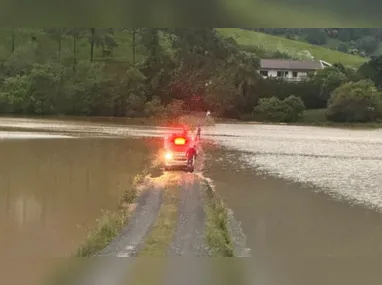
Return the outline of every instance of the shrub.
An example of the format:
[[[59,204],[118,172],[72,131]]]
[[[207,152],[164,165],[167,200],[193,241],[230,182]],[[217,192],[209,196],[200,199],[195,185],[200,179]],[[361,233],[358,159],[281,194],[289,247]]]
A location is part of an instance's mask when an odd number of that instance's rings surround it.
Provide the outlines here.
[[[147,117],[158,116],[158,117],[162,117],[166,115],[166,111],[162,104],[160,99],[158,97],[154,97],[152,100],[148,101],[145,105],[144,112]]]
[[[261,121],[282,121],[284,117],[284,113],[282,107],[282,101],[279,99],[275,97],[272,97],[268,98],[263,98],[259,99],[259,104],[254,109],[254,115],[255,119],[257,119]]]
[[[334,90],[328,103],[327,118],[332,121],[339,122],[367,122],[374,121],[382,116],[382,93],[378,92],[372,81],[368,80],[361,80],[359,81],[346,83]]]
[[[285,99],[281,100],[275,97],[267,98],[261,98],[259,101],[259,105],[254,108],[254,117],[262,121],[283,122],[293,122],[297,121],[301,117],[303,112],[305,109],[304,103],[302,102],[301,98],[291,95]]]
[[[285,114],[284,119],[283,121],[288,122],[294,122],[298,121],[301,117],[305,108],[305,106],[301,98],[292,95],[282,101],[283,109]]]

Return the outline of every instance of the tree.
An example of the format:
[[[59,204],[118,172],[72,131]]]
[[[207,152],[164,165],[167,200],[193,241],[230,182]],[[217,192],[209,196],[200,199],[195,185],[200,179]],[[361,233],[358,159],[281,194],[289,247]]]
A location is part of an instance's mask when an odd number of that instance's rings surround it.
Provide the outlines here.
[[[238,109],[241,113],[250,113],[253,107],[257,102],[258,98],[256,90],[256,87],[260,78],[260,77],[257,71],[260,65],[259,59],[253,54],[248,53],[244,52],[237,52],[231,57],[231,61],[226,68],[229,73],[233,75],[232,80],[233,85],[237,88],[239,96],[238,96],[236,101],[236,105]]]
[[[321,45],[326,43],[327,39],[324,29],[306,29],[306,40],[312,44]]]
[[[292,95],[282,101],[284,113],[285,113],[283,120],[285,122],[294,122],[298,121],[301,117],[305,108],[305,106],[301,98]]]
[[[15,49],[15,28],[12,28],[12,53],[14,53]]]
[[[348,53],[349,49],[349,45],[348,44],[344,42],[340,42],[339,46],[338,44],[337,50],[341,52]]]
[[[206,93],[205,100],[208,105],[209,109],[213,111],[217,116],[225,116],[229,117],[238,118],[239,114],[235,105],[239,96],[237,88],[224,76],[214,77],[208,85],[206,89]]]
[[[325,105],[330,97],[331,92],[338,87],[344,82],[347,80],[346,75],[341,71],[341,67],[340,69],[334,66],[330,67],[328,67],[320,70],[314,75],[313,80],[313,81],[319,89],[318,94],[324,103]]]
[[[132,28],[130,32],[131,32],[132,38],[132,45],[133,61],[133,66],[135,66],[136,62],[136,55],[137,39],[137,34],[139,31],[139,29],[137,28]]]
[[[104,28],[102,29],[97,29],[97,32],[95,36],[95,43],[97,47],[101,47],[102,51],[102,56],[109,56],[111,55],[114,48],[118,46],[118,44],[114,36],[114,29],[112,28]]]
[[[62,45],[62,40],[63,36],[67,33],[68,30],[64,28],[47,28],[49,29],[45,29],[45,32],[54,40],[58,43],[58,52],[61,53]]]
[[[372,80],[377,87],[377,88],[382,89],[382,54],[381,56],[372,58],[371,60],[365,63],[358,69],[358,73],[365,78]]]
[[[143,114],[144,109],[144,105],[146,101],[145,86],[144,86],[146,78],[144,76],[139,70],[132,67],[127,70],[127,71],[121,79],[116,81],[116,86],[112,96],[114,97],[114,115],[119,116],[124,116],[135,117]]]
[[[95,36],[95,28],[91,28],[90,30],[91,34],[90,41],[91,47],[90,56],[90,60],[92,63],[94,56],[94,47],[96,39]]]
[[[377,48],[379,43],[378,39],[374,38],[376,37],[368,36],[364,36],[356,41],[356,47],[360,50],[364,51],[369,54],[373,53]]]
[[[371,80],[361,80],[357,82],[350,82],[346,83],[334,90],[328,103],[327,118],[332,121],[343,122],[366,122],[373,121],[382,116],[382,95],[375,86]]]

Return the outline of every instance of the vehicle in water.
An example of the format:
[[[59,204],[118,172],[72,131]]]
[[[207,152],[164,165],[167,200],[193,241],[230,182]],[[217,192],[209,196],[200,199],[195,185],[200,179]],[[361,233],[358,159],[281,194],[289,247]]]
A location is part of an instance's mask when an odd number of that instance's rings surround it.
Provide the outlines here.
[[[171,170],[180,169],[190,172],[194,171],[195,162],[197,155],[197,139],[192,137],[188,135],[187,131],[183,131],[183,133],[177,134],[173,134],[169,136],[164,138],[164,148],[165,152],[164,159],[164,170],[167,171]]]

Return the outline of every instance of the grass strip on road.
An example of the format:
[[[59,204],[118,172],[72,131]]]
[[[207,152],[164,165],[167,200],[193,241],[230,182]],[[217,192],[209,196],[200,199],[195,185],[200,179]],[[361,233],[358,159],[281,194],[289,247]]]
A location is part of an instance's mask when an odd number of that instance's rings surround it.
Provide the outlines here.
[[[178,215],[179,193],[179,189],[176,185],[172,187],[169,187],[164,190],[163,200],[156,223],[145,240],[144,247],[139,251],[138,256],[141,257],[164,257],[167,255],[167,251],[175,233]]]
[[[212,188],[206,179],[204,182],[205,198],[204,206],[207,219],[206,226],[206,239],[212,255],[214,257],[233,257],[233,247],[231,238],[228,229],[228,216],[227,209],[222,200]]]

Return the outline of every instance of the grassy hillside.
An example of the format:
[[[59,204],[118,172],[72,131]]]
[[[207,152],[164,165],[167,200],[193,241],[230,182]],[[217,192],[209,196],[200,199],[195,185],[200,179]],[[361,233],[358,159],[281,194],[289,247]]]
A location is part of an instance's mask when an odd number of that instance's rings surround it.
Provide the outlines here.
[[[308,58],[310,54],[317,59],[326,61],[330,63],[340,62],[347,66],[358,67],[367,60],[362,57],[348,54],[336,51],[326,48],[298,41],[291,40],[281,37],[274,36],[258,32],[234,28],[219,28],[218,30],[224,37],[233,37],[239,44],[248,45],[255,45],[265,50],[277,50],[288,54],[297,58]]]
[[[343,63],[344,65],[357,67],[367,60],[361,57],[347,54],[336,51],[323,47],[317,46],[302,42],[290,40],[285,38],[237,28],[219,28],[218,30],[224,37],[228,37],[232,36],[239,44],[248,45],[255,45],[267,51],[278,51],[286,53],[297,58],[308,58],[310,53],[317,59],[321,59],[332,63],[337,62]],[[40,53],[47,56],[55,55],[58,51],[58,43],[52,38],[38,29],[17,29],[15,35],[15,45],[16,49],[30,40],[32,36],[36,37],[40,45]],[[113,58],[120,61],[132,62],[132,38],[130,34],[126,32],[116,32],[115,37],[119,45],[113,51]],[[0,58],[8,57],[11,53],[12,45],[12,29],[2,28],[0,31]],[[87,34],[77,40],[76,52],[79,58],[86,59],[90,59],[90,44]],[[69,36],[65,36],[62,42],[62,53],[72,54],[73,50],[73,39]],[[136,50],[136,59],[139,61],[145,54],[145,49],[140,46],[139,41]],[[165,35],[161,35],[162,43],[165,48],[169,48],[169,44]],[[95,59],[102,56],[100,47],[95,47]]]

